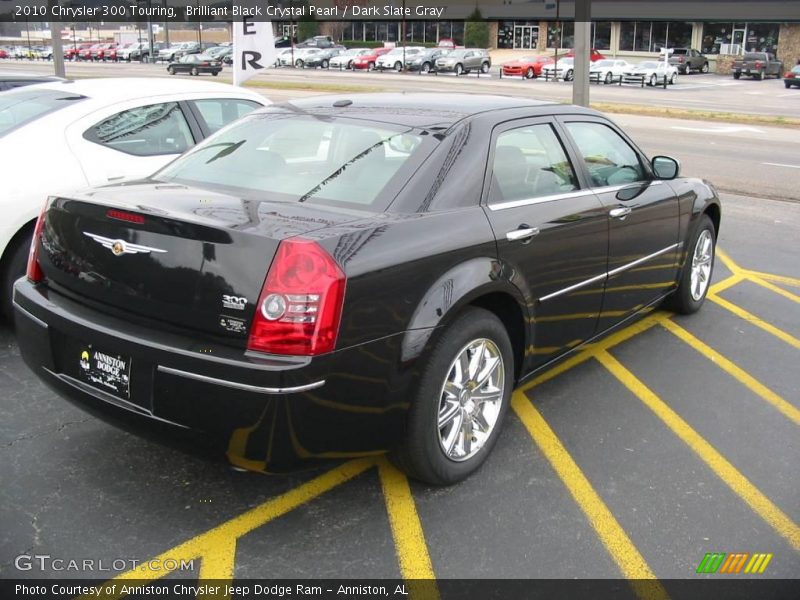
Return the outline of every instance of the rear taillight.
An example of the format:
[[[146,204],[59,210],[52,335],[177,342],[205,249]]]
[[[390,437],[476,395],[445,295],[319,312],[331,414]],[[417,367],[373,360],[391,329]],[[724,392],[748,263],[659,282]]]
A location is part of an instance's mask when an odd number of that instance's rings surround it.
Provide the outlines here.
[[[678,58],[678,62],[681,63],[683,63],[685,59],[683,56],[679,56]]]
[[[45,223],[46,215],[50,202],[49,198],[45,203],[36,222],[29,253],[26,273],[27,279],[33,283],[37,283],[43,280],[44,276],[39,261],[39,247],[41,240],[42,232]]]
[[[257,304],[247,346],[249,350],[286,355],[317,355],[334,350],[338,333],[344,297],[346,278],[340,267],[326,251],[315,242],[299,239],[281,241],[266,278]]]
[[[794,72],[787,72],[784,74],[784,78],[794,78],[795,76]]]
[[[758,60],[755,63],[755,68],[760,68],[762,65],[762,61]]]

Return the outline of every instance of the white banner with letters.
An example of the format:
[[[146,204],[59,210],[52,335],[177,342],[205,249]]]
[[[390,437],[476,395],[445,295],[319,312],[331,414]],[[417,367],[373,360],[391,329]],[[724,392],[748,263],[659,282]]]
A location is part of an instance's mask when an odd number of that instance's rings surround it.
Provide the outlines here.
[[[273,66],[276,59],[273,30],[271,21],[257,21],[244,18],[240,21],[233,21],[233,84],[240,87],[249,79],[262,70]]]

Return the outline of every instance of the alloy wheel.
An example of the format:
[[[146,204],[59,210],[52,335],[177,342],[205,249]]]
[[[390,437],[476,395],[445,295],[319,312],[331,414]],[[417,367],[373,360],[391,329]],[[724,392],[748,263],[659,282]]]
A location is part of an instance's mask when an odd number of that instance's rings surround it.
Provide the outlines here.
[[[692,259],[690,289],[693,300],[698,301],[703,297],[709,285],[714,251],[712,237],[708,229],[704,229],[698,237],[694,250]]]
[[[440,446],[446,457],[457,462],[465,461],[479,452],[491,436],[500,415],[504,395],[505,373],[502,354],[496,344],[489,339],[481,338],[469,342],[457,355],[451,364],[441,389],[438,416],[438,429]]]

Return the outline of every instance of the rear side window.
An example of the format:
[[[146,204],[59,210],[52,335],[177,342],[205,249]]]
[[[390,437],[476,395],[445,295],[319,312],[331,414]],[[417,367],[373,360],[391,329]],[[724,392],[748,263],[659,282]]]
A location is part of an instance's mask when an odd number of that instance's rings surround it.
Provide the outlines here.
[[[261,106],[257,103],[252,101],[236,99],[207,99],[192,101],[192,103],[197,109],[202,119],[205,123],[210,133],[214,133],[226,125],[246,115]]]
[[[578,189],[576,176],[563,148],[551,125],[547,124],[537,124],[506,131],[498,135],[495,146],[489,200],[491,204],[495,203],[530,199],[569,192]]]
[[[177,102],[170,102],[138,107],[120,112],[88,129],[84,134],[85,139],[118,151],[138,156],[152,156],[182,153],[194,144],[192,134],[184,115]]]
[[[566,126],[577,146],[589,173],[593,186],[600,187],[625,184],[645,179],[644,171],[637,153],[620,135],[609,126],[594,122],[569,122]]]
[[[36,120],[85,98],[81,95],[53,90],[40,90],[34,91],[22,90],[18,92],[10,92],[0,96],[0,137],[18,127]],[[11,82],[11,86],[16,85],[20,82]]]

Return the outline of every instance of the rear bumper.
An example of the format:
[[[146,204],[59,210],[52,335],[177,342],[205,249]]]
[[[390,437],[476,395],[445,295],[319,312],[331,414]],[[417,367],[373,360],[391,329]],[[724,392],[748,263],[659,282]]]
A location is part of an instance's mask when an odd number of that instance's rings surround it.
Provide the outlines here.
[[[399,359],[402,334],[317,357],[269,357],[209,343],[196,337],[137,324],[93,310],[48,289],[21,279],[14,288],[15,319],[22,356],[30,368],[62,397],[109,422],[142,436],[227,456],[232,464],[252,470],[283,470],[332,458],[344,458],[382,452],[394,446],[402,437],[416,373],[412,364],[402,369]],[[89,347],[130,358],[130,397],[122,398],[83,382],[78,372],[81,348]]]

